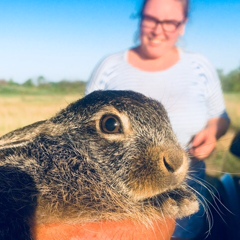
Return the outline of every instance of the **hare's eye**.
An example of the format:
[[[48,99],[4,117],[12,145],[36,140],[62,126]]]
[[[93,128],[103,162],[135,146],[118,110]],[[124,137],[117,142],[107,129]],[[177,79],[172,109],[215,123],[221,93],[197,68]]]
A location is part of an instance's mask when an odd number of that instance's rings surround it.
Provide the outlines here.
[[[101,130],[105,133],[109,134],[122,133],[122,128],[121,123],[118,117],[113,115],[106,115],[102,117],[100,124]]]

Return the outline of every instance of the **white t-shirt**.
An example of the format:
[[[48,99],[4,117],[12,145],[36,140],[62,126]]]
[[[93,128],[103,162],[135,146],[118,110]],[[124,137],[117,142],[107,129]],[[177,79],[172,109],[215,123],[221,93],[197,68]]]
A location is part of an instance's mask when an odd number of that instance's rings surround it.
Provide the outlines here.
[[[86,94],[96,90],[132,90],[143,94],[159,101],[163,104],[167,111],[174,131],[183,147],[186,147],[193,137],[204,128],[210,119],[222,117],[228,119],[225,109],[225,105],[220,83],[219,79],[215,70],[211,64],[202,56],[198,54],[185,52],[179,49],[180,54],[180,58],[179,62],[167,70],[155,72],[151,72],[143,71],[130,65],[128,61],[128,51],[117,53],[106,58],[96,67],[91,76],[87,86]]]

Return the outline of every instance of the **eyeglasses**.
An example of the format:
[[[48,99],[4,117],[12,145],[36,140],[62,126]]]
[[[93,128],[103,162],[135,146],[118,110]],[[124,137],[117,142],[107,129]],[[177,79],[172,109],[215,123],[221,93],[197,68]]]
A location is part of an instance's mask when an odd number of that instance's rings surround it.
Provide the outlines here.
[[[178,27],[182,24],[183,24],[184,21],[179,22],[174,20],[166,20],[160,21],[157,19],[153,17],[147,15],[143,15],[142,18],[141,23],[142,27],[149,28],[153,29],[157,27],[157,26],[159,23],[162,27],[163,31],[168,32],[172,32],[176,31]]]

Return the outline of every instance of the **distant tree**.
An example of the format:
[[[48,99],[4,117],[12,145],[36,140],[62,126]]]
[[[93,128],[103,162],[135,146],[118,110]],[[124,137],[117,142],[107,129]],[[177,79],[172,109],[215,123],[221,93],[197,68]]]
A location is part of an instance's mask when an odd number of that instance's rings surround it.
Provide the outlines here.
[[[223,79],[224,81],[225,75],[223,69],[217,69],[217,72],[219,77],[222,83]]]
[[[11,78],[8,82],[9,85],[12,86],[19,86],[19,83],[17,83],[12,79]]]
[[[0,85],[3,85],[1,86],[6,85],[9,83],[4,79],[0,79]]]
[[[39,76],[37,79],[37,86],[39,86],[47,84],[47,81],[44,76]]]
[[[240,68],[232,71],[226,75],[224,75],[222,70],[218,70],[218,73],[221,81],[222,87],[224,92],[240,92]]]
[[[34,85],[33,80],[31,79],[29,79],[25,81],[22,85],[26,87],[33,87]]]
[[[240,73],[239,69],[237,69],[231,72],[226,76],[226,80],[225,81],[229,83],[230,87],[230,91],[239,92],[240,92]]]

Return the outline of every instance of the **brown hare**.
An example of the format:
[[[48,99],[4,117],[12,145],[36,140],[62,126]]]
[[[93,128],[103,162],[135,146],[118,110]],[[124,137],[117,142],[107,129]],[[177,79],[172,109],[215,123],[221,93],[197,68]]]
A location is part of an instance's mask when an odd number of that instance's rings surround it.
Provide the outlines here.
[[[171,127],[166,111],[160,103],[132,91],[96,91],[73,103],[53,117],[47,120],[38,122],[7,134],[0,138],[0,239],[23,240],[32,239],[31,232],[31,227],[35,224],[59,222],[74,223],[83,223],[105,221],[116,221],[126,219],[151,224],[152,221],[168,217],[179,218],[195,213],[198,209],[198,200],[185,183],[189,162],[188,157],[184,150],[180,147]]]

